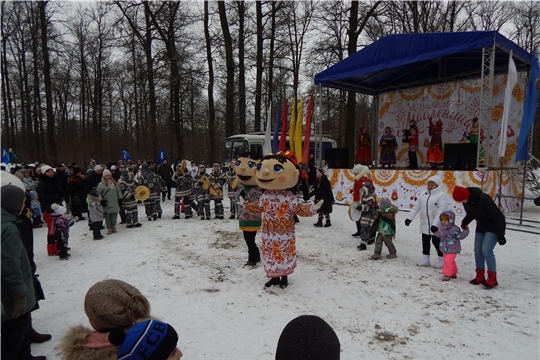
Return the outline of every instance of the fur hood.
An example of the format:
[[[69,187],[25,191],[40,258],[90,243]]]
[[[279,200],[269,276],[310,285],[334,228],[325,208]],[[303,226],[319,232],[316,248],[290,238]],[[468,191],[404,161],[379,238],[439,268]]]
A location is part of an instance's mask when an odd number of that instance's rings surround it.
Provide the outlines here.
[[[109,344],[100,344],[103,346],[88,347],[89,343],[87,341],[88,336],[95,331],[81,325],[77,325],[68,329],[60,340],[60,351],[63,357],[67,360],[117,360],[117,351],[120,346]]]
[[[101,193],[100,195],[99,193],[97,197],[90,194],[87,195],[89,200],[98,201],[98,202],[102,200]]]

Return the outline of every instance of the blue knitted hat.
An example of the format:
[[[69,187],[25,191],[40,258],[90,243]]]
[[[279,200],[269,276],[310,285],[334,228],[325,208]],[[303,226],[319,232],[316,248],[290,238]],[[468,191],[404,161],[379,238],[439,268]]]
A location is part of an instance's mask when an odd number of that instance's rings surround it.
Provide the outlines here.
[[[147,320],[139,323],[134,326],[126,333],[121,329],[116,329],[111,332],[109,336],[109,341],[113,344],[120,345],[117,354],[117,359],[134,360],[165,360],[170,356],[177,346],[178,336],[174,328],[170,324],[155,320]]]

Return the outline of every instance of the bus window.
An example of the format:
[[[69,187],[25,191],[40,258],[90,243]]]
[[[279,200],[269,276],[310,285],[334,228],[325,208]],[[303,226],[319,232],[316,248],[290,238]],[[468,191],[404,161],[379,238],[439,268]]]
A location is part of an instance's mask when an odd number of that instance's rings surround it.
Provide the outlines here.
[[[229,164],[231,161],[235,161],[240,155],[248,151],[248,145],[247,141],[243,140],[227,140],[225,143],[225,164]]]
[[[258,144],[251,144],[250,147],[250,151],[253,152],[257,153],[259,156],[260,157],[264,156],[263,151],[262,145]]]

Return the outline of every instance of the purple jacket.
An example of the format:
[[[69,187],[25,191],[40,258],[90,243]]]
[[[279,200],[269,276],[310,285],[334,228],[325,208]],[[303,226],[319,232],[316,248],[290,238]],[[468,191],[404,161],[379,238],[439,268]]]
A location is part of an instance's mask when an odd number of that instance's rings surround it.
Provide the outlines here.
[[[449,218],[449,225],[445,226],[441,226],[437,232],[435,232],[435,236],[440,237],[440,243],[439,247],[441,252],[445,254],[456,254],[460,253],[461,249],[461,245],[460,241],[468,236],[470,230],[462,230],[459,226],[455,225],[455,214],[450,210],[442,213],[441,215],[446,214]]]

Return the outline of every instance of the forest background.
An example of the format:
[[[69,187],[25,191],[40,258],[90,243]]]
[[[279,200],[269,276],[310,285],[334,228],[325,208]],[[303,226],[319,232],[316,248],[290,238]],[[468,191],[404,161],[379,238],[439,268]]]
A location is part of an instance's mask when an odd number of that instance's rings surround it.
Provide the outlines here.
[[[63,1],[3,1],[1,5],[1,37],[2,145],[15,151],[19,162],[82,163],[92,157],[103,163],[120,159],[122,147],[135,158],[156,159],[159,148],[163,148],[169,159],[184,158],[200,163],[221,162],[225,137],[235,134],[264,130],[266,121],[274,122],[277,100],[307,97],[315,92],[313,81],[314,75],[386,35],[400,33],[448,32],[497,30],[529,52],[540,50],[540,2],[462,1],[265,1],[154,2],[136,1],[73,2]],[[373,125],[373,102],[370,96],[323,88],[316,116],[322,121],[323,133],[337,140],[338,147],[348,147],[351,161],[360,127]],[[540,143],[536,141],[532,152],[540,159]],[[533,133],[540,133],[540,121],[535,121]]]

